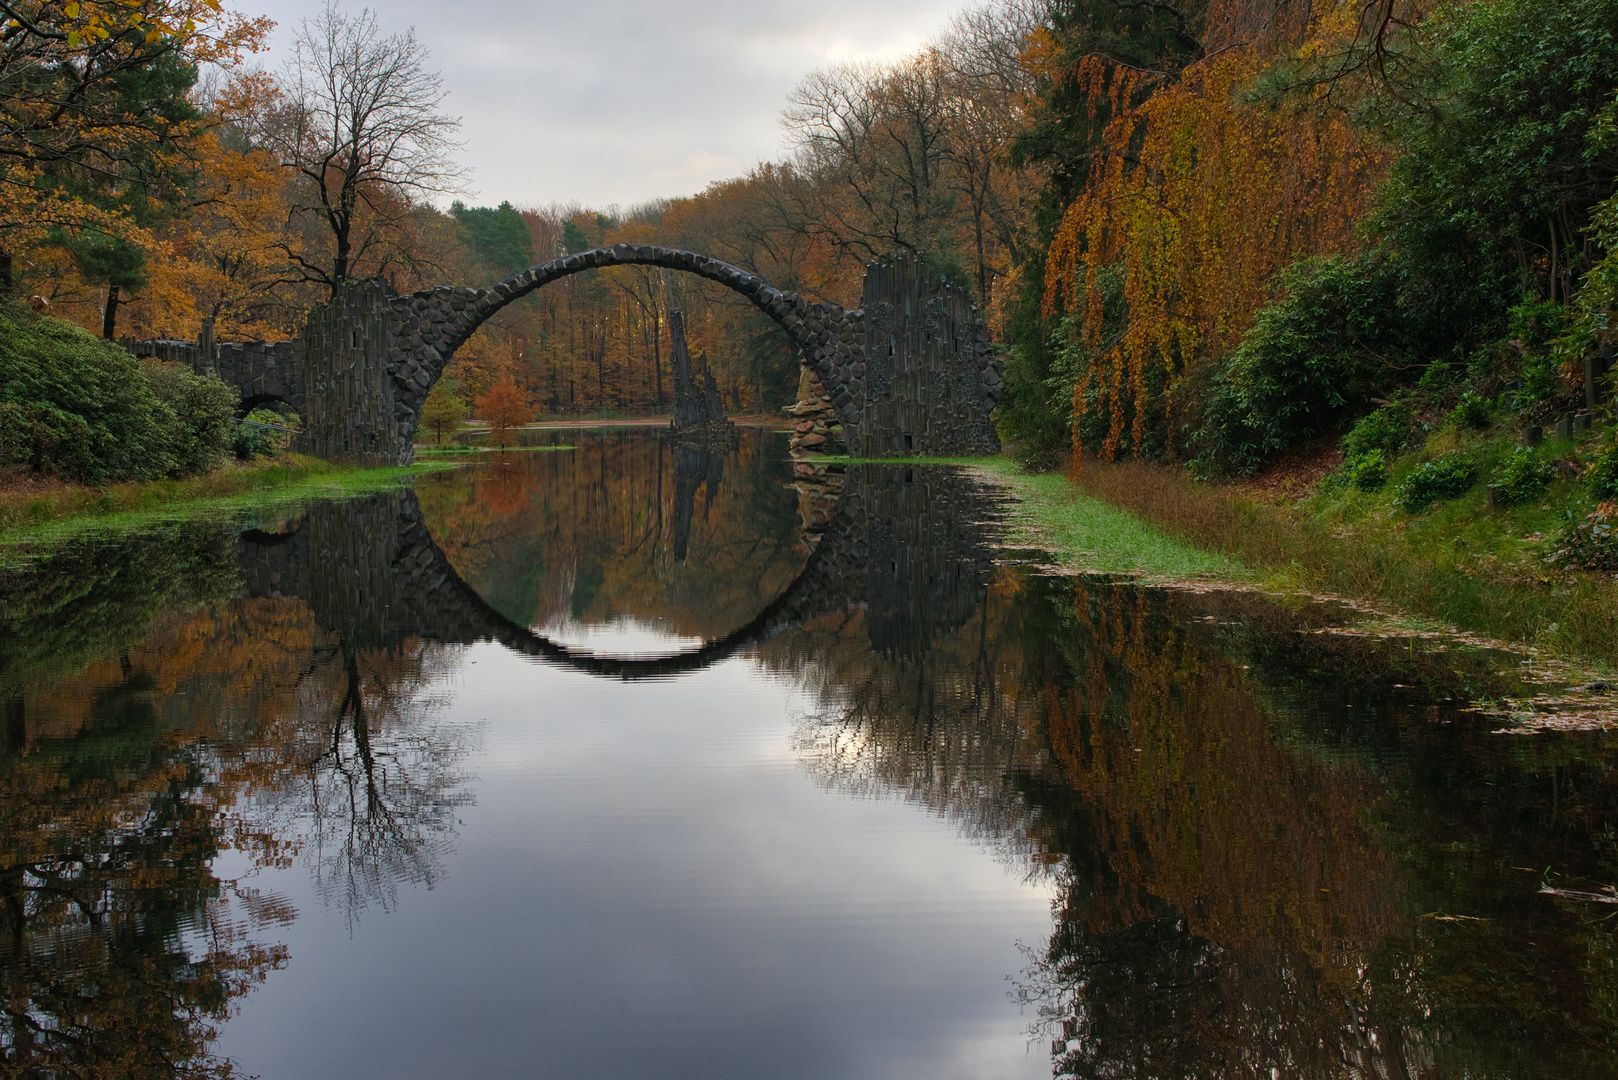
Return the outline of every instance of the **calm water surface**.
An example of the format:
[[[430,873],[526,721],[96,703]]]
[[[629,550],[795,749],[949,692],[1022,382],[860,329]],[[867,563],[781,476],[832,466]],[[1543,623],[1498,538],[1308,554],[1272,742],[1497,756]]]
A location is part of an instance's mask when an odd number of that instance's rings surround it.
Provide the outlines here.
[[[529,449],[421,479],[413,490],[313,507],[289,520],[175,525],[138,535],[87,537],[0,567],[0,879],[1,1075],[343,1077],[1264,1078],[1618,1077],[1618,906],[1539,893],[1543,884],[1597,895],[1618,881],[1618,747],[1597,733],[1504,735],[1462,707],[1491,690],[1507,658],[1448,644],[1352,636],[1340,609],[1048,573],[998,548],[999,501],[970,476],[939,467],[793,468],[782,436],[746,430],[730,454],[679,448],[649,429],[547,434],[572,449]]]

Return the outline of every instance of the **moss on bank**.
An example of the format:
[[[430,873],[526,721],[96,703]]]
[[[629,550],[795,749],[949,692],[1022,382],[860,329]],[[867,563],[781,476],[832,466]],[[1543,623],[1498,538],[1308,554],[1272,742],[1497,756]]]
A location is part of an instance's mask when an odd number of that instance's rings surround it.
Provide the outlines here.
[[[129,531],[176,519],[232,517],[322,499],[346,498],[402,484],[424,472],[457,466],[448,462],[393,468],[360,468],[330,464],[294,454],[289,460],[219,470],[206,476],[182,480],[118,484],[99,488],[67,487],[0,493],[0,546],[51,544],[90,530]]]

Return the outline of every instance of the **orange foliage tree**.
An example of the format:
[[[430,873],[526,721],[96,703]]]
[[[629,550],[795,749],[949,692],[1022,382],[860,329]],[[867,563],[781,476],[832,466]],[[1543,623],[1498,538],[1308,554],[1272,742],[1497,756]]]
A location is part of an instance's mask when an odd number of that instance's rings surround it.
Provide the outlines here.
[[[1073,394],[1075,451],[1086,408],[1106,408],[1103,457],[1141,451],[1153,416],[1161,416],[1171,448],[1176,424],[1174,391],[1186,375],[1236,343],[1271,292],[1270,281],[1281,268],[1306,255],[1350,252],[1357,246],[1354,226],[1387,168],[1388,155],[1339,114],[1306,103],[1256,103],[1245,92],[1280,54],[1321,52],[1358,28],[1358,2],[1331,4],[1311,22],[1300,47],[1270,38],[1209,50],[1209,57],[1185,68],[1178,80],[1154,86],[1155,74],[1126,69],[1097,55],[1084,58],[1073,73],[1106,123],[1086,185],[1066,209],[1050,247],[1045,279],[1045,313],[1068,315],[1068,348],[1083,354]]]
[[[533,421],[534,410],[509,376],[504,376],[477,400],[479,416],[490,425],[492,441],[498,446],[504,448],[515,444],[510,429]]]

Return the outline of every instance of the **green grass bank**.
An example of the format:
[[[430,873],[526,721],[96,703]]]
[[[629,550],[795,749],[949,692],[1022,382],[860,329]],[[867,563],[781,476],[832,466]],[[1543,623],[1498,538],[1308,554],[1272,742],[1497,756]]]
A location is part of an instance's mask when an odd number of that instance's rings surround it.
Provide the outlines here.
[[[1200,483],[1176,466],[1142,462],[1088,463],[1070,481],[1078,491],[1129,513],[1170,537],[1260,569],[1266,586],[1390,603],[1408,614],[1427,617],[1483,637],[1531,645],[1544,652],[1618,667],[1618,581],[1612,573],[1577,569],[1549,560],[1598,505],[1586,477],[1599,461],[1611,436],[1546,441],[1532,455],[1544,468],[1538,481],[1501,506],[1489,506],[1488,485],[1509,479],[1514,456],[1520,462],[1515,429],[1470,432],[1443,425],[1389,462],[1386,479],[1371,491],[1358,487],[1347,477],[1352,461],[1296,497],[1248,485]],[[1462,490],[1413,509],[1402,496],[1418,471],[1442,461],[1464,461],[1475,479]]]
[[[89,530],[130,531],[175,518],[233,516],[293,506],[313,500],[351,497],[404,484],[425,472],[456,467],[453,461],[436,461],[395,468],[364,468],[331,464],[295,454],[288,459],[224,468],[203,476],[188,479],[122,483],[97,488],[62,486],[0,493],[0,545],[50,544]]]
[[[1371,492],[1329,478],[1301,498],[1275,494],[1250,485],[1202,483],[1177,466],[1140,462],[1087,462],[1077,474],[1026,473],[1007,457],[911,459],[911,464],[952,464],[977,469],[1015,495],[1009,543],[1048,550],[1064,568],[1087,572],[1136,574],[1146,583],[1221,582],[1292,594],[1341,597],[1395,608],[1402,622],[1442,624],[1483,638],[1527,645],[1547,654],[1618,669],[1618,578],[1609,573],[1569,570],[1544,561],[1558,547],[1558,536],[1596,506],[1582,475],[1603,447],[1600,436],[1545,442],[1536,452],[1553,478],[1514,505],[1490,510],[1486,488],[1515,451],[1516,432],[1504,428],[1474,433],[1443,426],[1390,464],[1386,486]],[[1476,480],[1467,491],[1411,513],[1397,505],[1400,483],[1425,463],[1454,453],[1471,463]]]
[[[1150,583],[1208,580],[1257,582],[1258,574],[1238,558],[1201,548],[1152,525],[1139,516],[1083,492],[1067,478],[1057,473],[1027,473],[1007,456],[883,459],[828,456],[817,460],[840,464],[919,465],[956,465],[976,471],[1016,496],[1009,510],[1008,544],[1012,547],[1037,549],[1050,554],[1061,567],[1074,572],[1135,575]]]

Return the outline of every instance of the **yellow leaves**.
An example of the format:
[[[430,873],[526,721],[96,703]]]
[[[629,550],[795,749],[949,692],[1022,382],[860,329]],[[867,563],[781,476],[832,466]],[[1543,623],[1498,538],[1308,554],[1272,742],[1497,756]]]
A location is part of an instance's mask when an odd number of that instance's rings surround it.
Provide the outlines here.
[[[273,23],[265,17],[249,19],[227,13],[219,0],[76,0],[62,5],[60,17],[77,24],[66,29],[67,50],[76,52],[113,39],[130,40],[126,35],[137,32],[148,46],[166,37],[174,40],[193,62],[229,65],[238,61],[243,52],[260,50]],[[23,25],[12,19],[11,27]]]
[[[1144,84],[1136,74],[1108,72],[1087,61],[1076,75],[1094,103],[1106,101],[1113,111],[1086,189],[1066,210],[1048,252],[1044,301],[1045,314],[1082,313],[1084,344],[1103,349],[1103,308],[1098,271],[1114,266],[1122,270],[1126,324],[1096,359],[1095,375],[1086,372],[1075,394],[1075,417],[1081,416],[1091,387],[1105,385],[1110,417],[1102,452],[1111,459],[1128,439],[1139,448],[1151,409],[1147,387],[1157,381],[1172,390],[1175,380],[1233,345],[1268,295],[1269,281],[1281,267],[1303,255],[1351,250],[1356,242],[1352,227],[1385,169],[1385,159],[1336,116],[1244,105],[1241,92],[1259,73],[1267,57],[1251,49],[1232,50],[1186,69],[1179,81],[1128,105]]]

